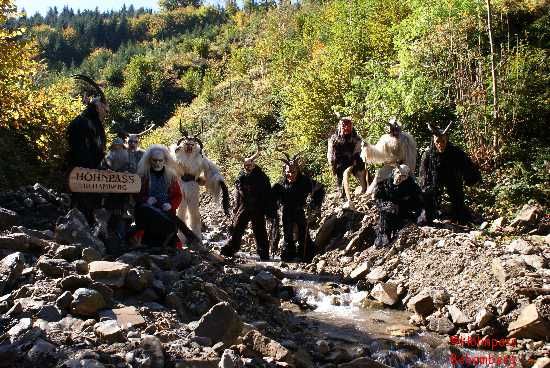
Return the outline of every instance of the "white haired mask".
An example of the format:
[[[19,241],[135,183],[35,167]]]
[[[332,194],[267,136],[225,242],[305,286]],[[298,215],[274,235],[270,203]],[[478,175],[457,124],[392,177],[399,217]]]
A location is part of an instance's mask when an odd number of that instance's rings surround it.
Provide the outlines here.
[[[151,165],[152,170],[157,171],[157,172],[163,170],[165,166],[166,162],[165,155],[163,151],[159,149],[152,151],[150,159]]]
[[[404,181],[409,178],[410,174],[410,167],[404,164],[402,164],[398,166],[393,170],[393,181],[394,185],[398,185],[402,183]]]

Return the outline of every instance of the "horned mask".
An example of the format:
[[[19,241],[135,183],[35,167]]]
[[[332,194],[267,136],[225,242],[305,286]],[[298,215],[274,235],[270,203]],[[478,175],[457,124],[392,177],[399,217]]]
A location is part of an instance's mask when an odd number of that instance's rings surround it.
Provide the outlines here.
[[[259,156],[260,154],[260,149],[258,145],[256,152],[251,156],[245,158],[243,164],[244,170],[248,173],[252,172],[252,171],[255,167],[256,166],[255,161]]]
[[[155,124],[151,124],[143,131],[139,133],[129,133],[131,134],[124,132],[122,136],[126,136],[128,140],[129,148],[132,150],[136,150],[139,144],[140,138],[144,135],[151,131],[155,126]]]
[[[353,130],[353,124],[351,116],[346,116],[341,118],[340,118],[338,126],[338,134],[341,135],[346,135],[346,136],[351,134]]]
[[[300,159],[299,157],[300,153],[296,154],[291,157],[287,152],[280,152],[286,157],[278,159],[284,163],[283,171],[284,169],[284,175],[287,180],[292,183],[296,180],[300,171]]]
[[[451,126],[453,122],[451,121],[447,126],[445,129],[442,129],[429,123],[428,124],[428,128],[432,135],[437,136],[447,136]]]
[[[93,80],[89,77],[81,74],[76,74],[71,76],[75,79],[82,81],[90,85],[94,89],[96,93],[96,97],[92,101],[93,104],[95,104],[96,108],[100,121],[103,121],[106,116],[110,112],[106,97],[103,91],[99,85]]]
[[[386,123],[389,125],[390,133],[390,135],[397,138],[400,134],[402,129],[401,130],[401,126],[398,121],[397,118],[393,117]]]
[[[203,143],[199,137],[202,131],[197,134],[193,135],[190,134],[182,127],[181,118],[179,124],[179,129],[182,136],[183,137],[178,140],[175,151],[177,153],[181,151],[185,152],[185,154],[189,155],[198,154],[202,155],[203,147]]]

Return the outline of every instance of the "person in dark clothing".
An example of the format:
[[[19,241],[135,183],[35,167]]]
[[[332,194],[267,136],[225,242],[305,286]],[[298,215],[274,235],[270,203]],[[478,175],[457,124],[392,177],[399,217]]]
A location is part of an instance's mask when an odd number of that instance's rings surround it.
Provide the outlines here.
[[[390,243],[400,229],[409,221],[416,222],[421,213],[422,205],[422,193],[414,178],[411,174],[410,169],[407,165],[402,164],[395,168],[392,175],[377,186],[374,196],[379,214],[379,218],[376,231],[377,235],[375,242],[376,247],[385,246]]]
[[[274,212],[271,197],[271,187],[269,178],[260,167],[256,165],[254,161],[258,154],[244,160],[244,169],[235,182],[235,203],[232,224],[229,241],[222,247],[221,254],[225,256],[231,257],[239,250],[244,232],[250,221],[256,242],[257,253],[262,261],[269,260],[269,246],[266,227],[266,215],[272,218]]]
[[[362,139],[353,126],[351,117],[344,117],[340,119],[337,132],[332,135],[329,139],[328,144],[327,158],[332,170],[333,175],[337,177],[337,184],[341,191],[343,199],[345,195],[342,185],[344,172],[348,167],[352,167],[352,173],[358,180],[361,186],[361,193],[365,192],[367,188],[365,173],[365,164],[361,157],[361,145]]]
[[[66,137],[69,148],[67,154],[67,160],[68,174],[74,167],[80,167],[92,169],[96,169],[100,168],[101,163],[105,156],[106,144],[106,136],[103,124],[104,119],[109,112],[109,107],[104,94],[100,87],[91,79],[82,75],[75,75],[74,78],[85,82],[89,84],[96,90],[98,97],[93,98],[91,102],[87,104],[85,110],[70,123],[66,132]],[[79,209],[85,216],[90,224],[94,222],[93,217],[93,210],[100,207],[101,195],[90,193],[72,193],[72,206]]]
[[[461,223],[468,223],[471,219],[471,214],[465,205],[464,184],[471,186],[481,181],[481,175],[479,170],[468,156],[461,148],[449,143],[448,132],[451,123],[444,130],[433,126],[429,124],[428,126],[433,136],[433,139],[429,148],[423,155],[421,162],[419,175],[420,183],[423,193],[427,222],[431,223],[439,210],[441,197],[444,191],[448,194],[451,205],[451,211],[450,216],[451,220]]]
[[[272,187],[273,198],[278,207],[282,207],[283,237],[284,244],[281,253],[281,258],[284,262],[293,260],[297,257],[301,262],[311,262],[316,253],[315,244],[311,238],[304,208],[308,197],[311,196],[310,209],[320,209],[325,195],[325,191],[322,185],[304,174],[300,170],[297,155],[292,158],[285,154],[287,159],[281,159],[284,163],[283,171],[284,177]],[[298,248],[296,250],[296,244],[295,235],[297,235]]]

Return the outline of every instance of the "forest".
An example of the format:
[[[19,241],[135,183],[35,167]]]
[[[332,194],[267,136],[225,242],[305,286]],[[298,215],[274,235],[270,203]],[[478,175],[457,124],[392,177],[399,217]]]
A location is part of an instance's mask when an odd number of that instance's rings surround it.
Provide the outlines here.
[[[550,4],[543,0],[406,0],[358,0],[246,1],[240,9],[232,0],[221,8],[186,2],[162,2],[158,12],[130,7],[106,13],[91,10],[51,9],[45,16],[20,13],[11,0],[0,0],[0,143],[0,152],[6,159],[0,163],[0,189],[41,182],[62,189],[64,179],[65,127],[82,109],[82,86],[69,77],[77,72],[91,76],[104,86],[111,110],[107,127],[112,140],[120,130],[136,132],[153,122],[157,127],[142,144],[173,143],[178,139],[180,122],[189,132],[200,133],[207,153],[231,180],[240,170],[243,157],[251,154],[259,143],[263,153],[258,162],[274,180],[281,174],[276,151],[303,152],[307,170],[329,185],[332,181],[326,159],[327,139],[334,131],[339,115],[351,115],[360,134],[372,143],[384,132],[387,120],[394,115],[425,149],[429,143],[428,122],[440,125],[453,121],[451,140],[466,149],[483,171],[483,183],[472,191],[477,205],[491,206],[483,211],[496,215],[515,209],[531,199],[548,206],[550,171],[550,151],[548,125],[550,114]]]

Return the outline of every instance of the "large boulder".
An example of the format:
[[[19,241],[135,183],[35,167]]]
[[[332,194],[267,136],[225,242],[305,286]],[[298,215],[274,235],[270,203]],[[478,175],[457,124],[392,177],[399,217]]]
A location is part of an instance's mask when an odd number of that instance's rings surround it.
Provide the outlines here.
[[[104,310],[99,313],[100,317],[104,317],[111,320],[115,320],[119,326],[123,329],[128,329],[132,328],[143,327],[146,323],[144,319],[139,312],[134,306],[122,307],[124,308],[108,309]]]
[[[121,288],[120,287],[124,286],[127,274],[130,268],[127,264],[119,262],[98,261],[94,261],[89,264],[89,277],[95,281],[101,282],[109,286]]]
[[[379,283],[371,290],[370,294],[373,298],[387,305],[391,306],[397,303],[399,299],[397,291],[397,285],[390,283]]]
[[[210,338],[213,343],[221,341],[227,345],[233,345],[242,330],[243,324],[240,318],[234,309],[226,301],[215,305],[205,314],[201,318],[194,329],[195,336],[206,337]]]
[[[96,249],[103,255],[105,252],[105,247],[102,241],[96,237],[92,235],[90,227],[84,215],[77,209],[71,209],[66,215],[58,220],[55,230],[55,240],[60,243],[67,244],[81,244],[86,247],[91,247]]]
[[[417,295],[411,298],[407,304],[407,308],[412,311],[424,317],[430,315],[434,310],[434,305],[432,297],[426,292],[422,292]]]
[[[23,257],[22,253],[17,252],[9,255],[4,258],[0,261],[0,295],[3,295],[5,290],[12,288],[15,284],[18,278],[20,277],[25,266]]]
[[[458,307],[454,305],[451,305],[447,307],[452,321],[455,325],[465,325],[471,322],[471,319],[466,316]]]
[[[10,210],[2,207],[0,207],[0,231],[4,230],[9,229],[16,224],[18,220],[18,216],[16,212]]]
[[[71,304],[71,308],[74,314],[83,316],[96,317],[98,310],[102,309],[106,307],[106,303],[104,298],[101,293],[95,290],[91,289],[83,288],[78,288],[73,294],[73,300]]]
[[[523,308],[516,321],[509,324],[508,329],[509,332],[508,337],[539,339],[548,339],[550,336],[550,323],[538,312],[536,304],[530,304]]]
[[[46,276],[54,278],[62,277],[68,274],[73,271],[73,267],[64,259],[51,259],[43,257],[38,261],[37,266]]]
[[[267,271],[261,271],[251,279],[256,284],[261,288],[268,292],[270,292],[276,289],[279,284],[279,280],[271,273]]]
[[[536,204],[536,205],[525,204],[510,224],[510,226],[520,228],[529,228],[535,225],[536,223],[542,215],[543,211],[540,205]]]
[[[5,249],[10,250],[16,252],[24,252],[29,250],[31,237],[27,234],[23,233],[13,233],[9,234],[0,236],[0,249]]]
[[[253,351],[257,354],[264,357],[271,357],[278,361],[290,363],[293,361],[292,354],[289,350],[276,341],[273,340],[263,335],[257,330],[252,330],[245,335],[243,339],[243,344]]]
[[[124,342],[125,338],[123,329],[118,325],[117,321],[113,320],[105,320],[107,321],[102,321],[94,325],[94,331],[100,342],[108,344],[118,342]]]

